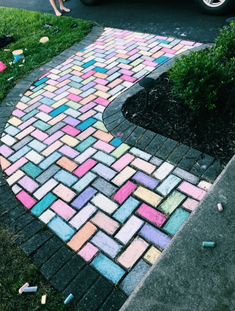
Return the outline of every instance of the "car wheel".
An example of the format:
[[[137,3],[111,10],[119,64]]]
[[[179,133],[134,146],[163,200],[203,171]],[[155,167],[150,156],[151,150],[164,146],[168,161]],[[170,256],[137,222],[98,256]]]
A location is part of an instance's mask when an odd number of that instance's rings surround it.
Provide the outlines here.
[[[98,4],[99,0],[80,0],[83,4],[87,6],[91,6],[97,4]]]
[[[231,11],[234,6],[234,1],[232,0],[195,0],[196,3],[199,8],[204,12],[217,15],[226,13],[230,11]]]

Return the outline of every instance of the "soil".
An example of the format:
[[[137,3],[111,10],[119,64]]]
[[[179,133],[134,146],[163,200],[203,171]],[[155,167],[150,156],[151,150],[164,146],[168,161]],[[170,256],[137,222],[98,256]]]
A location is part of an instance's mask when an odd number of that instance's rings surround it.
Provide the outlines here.
[[[140,126],[170,138],[206,153],[220,160],[222,164],[226,164],[235,152],[235,98],[231,106],[234,108],[230,111],[222,112],[207,113],[196,117],[187,107],[172,95],[171,84],[166,72],[157,79],[154,87],[148,93],[144,90],[129,99],[122,108],[123,113],[128,120]]]

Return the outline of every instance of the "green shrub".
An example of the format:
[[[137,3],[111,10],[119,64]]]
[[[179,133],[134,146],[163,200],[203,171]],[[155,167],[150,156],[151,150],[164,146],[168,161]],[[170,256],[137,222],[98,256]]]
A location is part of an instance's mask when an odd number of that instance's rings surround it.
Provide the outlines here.
[[[207,111],[215,111],[227,109],[226,105],[235,82],[235,22],[227,29],[223,30],[217,40],[215,45],[210,49],[194,52],[177,61],[174,67],[169,71],[170,79],[172,83],[172,92],[177,97],[196,114],[204,113]]]

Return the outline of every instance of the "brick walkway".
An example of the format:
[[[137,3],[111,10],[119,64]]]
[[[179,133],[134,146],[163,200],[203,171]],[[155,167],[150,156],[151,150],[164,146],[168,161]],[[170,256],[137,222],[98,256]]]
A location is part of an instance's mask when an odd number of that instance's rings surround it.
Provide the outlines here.
[[[107,28],[95,42],[46,74],[34,83],[19,101],[4,131],[0,148],[1,164],[8,183],[19,201],[34,215],[47,225],[71,249],[102,275],[129,295],[159,256],[170,243],[172,238],[204,197],[211,184],[152,155],[122,142],[121,138],[112,136],[106,129],[102,120],[103,110],[122,92],[130,87],[147,74],[177,55],[201,44],[176,39]]]

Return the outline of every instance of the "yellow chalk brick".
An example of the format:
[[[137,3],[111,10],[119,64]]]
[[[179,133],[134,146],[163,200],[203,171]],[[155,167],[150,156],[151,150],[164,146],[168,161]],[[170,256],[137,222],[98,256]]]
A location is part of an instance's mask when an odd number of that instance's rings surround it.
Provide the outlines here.
[[[97,95],[99,97],[106,99],[108,99],[111,95],[107,93],[100,91],[98,91],[94,94]]]
[[[158,249],[152,246],[145,255],[144,258],[145,260],[151,264],[154,264],[159,257],[160,257],[161,253]]]
[[[72,147],[75,147],[79,142],[80,141],[75,138],[68,135],[65,135],[61,138],[60,139],[61,141],[68,145]]]
[[[48,122],[48,124],[53,125],[54,125],[63,120],[66,116],[67,115],[62,114],[60,115],[59,115],[56,117],[52,119]]]
[[[53,108],[57,108],[64,104],[69,100],[65,98],[63,98],[53,104],[52,106]]]
[[[116,174],[116,177],[111,181],[115,184],[119,186],[123,185],[126,181],[132,177],[136,172],[135,170],[130,167],[126,166],[128,167],[124,168],[117,176]]]
[[[16,117],[13,117],[7,122],[15,126],[19,126],[22,122],[21,120]]]
[[[27,104],[20,102],[16,105],[16,109],[17,108],[21,110],[23,110],[27,108],[29,106]]]
[[[134,193],[134,195],[138,197],[138,198],[155,207],[157,207],[160,202],[161,202],[162,198],[162,197],[151,191],[141,186],[137,188],[137,189]]]
[[[90,95],[79,102],[81,103],[79,104],[84,105],[96,99],[97,96],[93,95]]]
[[[97,121],[93,126],[97,129],[102,130],[104,132],[108,132],[108,131],[104,125],[103,122],[99,121]]]
[[[50,92],[54,92],[58,89],[56,87],[51,85],[46,85],[48,86],[44,87],[44,89]]]

